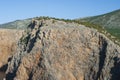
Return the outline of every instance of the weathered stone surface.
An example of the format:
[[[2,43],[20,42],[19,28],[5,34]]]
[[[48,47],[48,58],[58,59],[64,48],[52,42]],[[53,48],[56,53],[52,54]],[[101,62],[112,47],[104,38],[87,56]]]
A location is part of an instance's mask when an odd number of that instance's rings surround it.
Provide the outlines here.
[[[8,60],[8,58],[12,56],[12,54],[14,54],[16,50],[18,40],[21,38],[23,30],[18,30],[4,29],[0,29],[0,57],[1,55],[0,60],[0,67],[1,67],[6,64],[7,64]]]
[[[98,33],[97,30],[88,28],[82,25],[81,25],[74,23],[66,23],[62,21],[56,21],[52,24],[52,19],[50,20],[38,21],[34,20],[26,31],[21,39],[18,43],[17,51],[16,52],[12,59],[8,64],[8,68],[6,72],[6,80],[57,80],[113,80],[120,79],[119,72],[120,74],[120,61],[119,63],[120,55],[120,47],[116,45],[107,38],[102,34]]]

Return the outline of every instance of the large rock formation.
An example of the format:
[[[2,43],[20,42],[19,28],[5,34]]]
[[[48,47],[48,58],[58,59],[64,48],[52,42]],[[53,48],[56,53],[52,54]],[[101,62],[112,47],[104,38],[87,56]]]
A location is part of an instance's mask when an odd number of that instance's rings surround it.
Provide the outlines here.
[[[19,39],[17,50],[16,52],[12,58],[8,63],[8,67],[6,73],[6,80],[58,80],[115,80],[119,80],[120,78],[120,51],[120,47],[116,45],[102,34],[98,32],[94,29],[88,28],[82,25],[75,23],[66,23],[62,21],[53,20],[51,19],[52,20],[47,20],[39,21],[35,20],[30,24],[28,29],[24,32],[24,34],[20,40]]]

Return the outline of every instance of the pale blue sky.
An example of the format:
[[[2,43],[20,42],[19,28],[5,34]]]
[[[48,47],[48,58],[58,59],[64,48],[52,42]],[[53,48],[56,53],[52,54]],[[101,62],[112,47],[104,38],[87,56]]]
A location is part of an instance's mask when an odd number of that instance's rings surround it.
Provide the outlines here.
[[[71,19],[78,18],[82,17],[91,16],[102,14],[113,11],[114,10],[120,9],[120,0],[1,0],[0,3],[0,24],[3,23],[12,21],[20,19],[33,18],[31,17],[42,16],[47,16],[61,18],[66,18]]]

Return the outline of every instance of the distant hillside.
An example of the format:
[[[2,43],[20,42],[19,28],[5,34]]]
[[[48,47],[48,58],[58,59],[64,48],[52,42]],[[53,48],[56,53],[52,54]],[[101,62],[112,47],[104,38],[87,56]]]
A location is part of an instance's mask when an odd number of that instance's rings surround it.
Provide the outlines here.
[[[120,28],[120,10],[118,10],[105,14],[97,16],[90,17],[81,19],[81,20],[90,22],[102,25],[107,28]]]
[[[81,19],[78,19],[81,21],[88,22],[92,23],[97,24],[104,27],[105,29],[113,35],[119,38],[120,40],[120,35],[119,37],[120,33],[120,9],[109,13],[97,16],[89,17]]]
[[[27,19],[23,20],[18,20],[11,22],[3,24],[0,25],[0,28],[13,29],[26,29],[29,24],[30,24],[31,20],[32,19]]]

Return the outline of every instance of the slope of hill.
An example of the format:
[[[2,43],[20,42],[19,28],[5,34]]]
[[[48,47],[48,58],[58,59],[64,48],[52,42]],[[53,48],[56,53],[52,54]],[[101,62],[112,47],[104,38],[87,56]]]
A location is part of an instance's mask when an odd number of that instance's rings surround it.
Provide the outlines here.
[[[116,37],[120,39],[120,35],[119,37],[120,33],[120,10],[118,10],[105,14],[97,16],[89,17],[81,19],[78,19],[81,21],[93,23],[93,24],[97,24],[102,26],[110,33]]]
[[[26,29],[29,24],[30,24],[31,20],[32,19],[27,19],[23,20],[18,20],[11,22],[3,24],[0,25],[0,28],[13,29]]]

